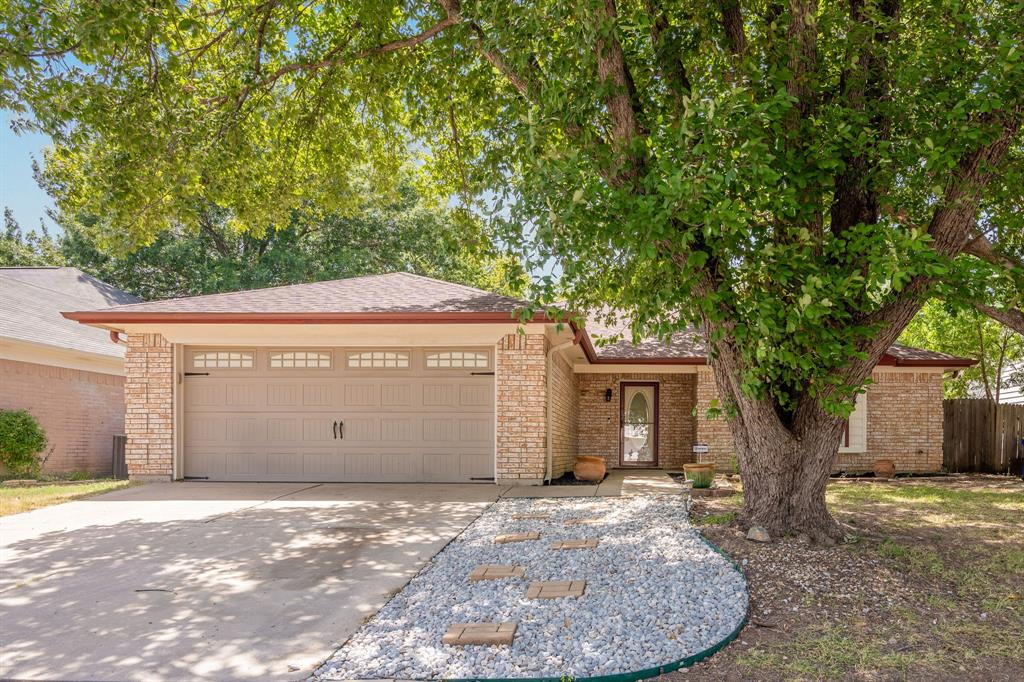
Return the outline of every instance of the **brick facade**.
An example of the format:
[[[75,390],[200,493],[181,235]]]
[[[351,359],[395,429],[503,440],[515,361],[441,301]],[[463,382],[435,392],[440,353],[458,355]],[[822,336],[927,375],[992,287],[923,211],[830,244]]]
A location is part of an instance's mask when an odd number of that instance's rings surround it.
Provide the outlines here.
[[[713,407],[723,410],[712,369],[707,366],[701,366],[697,372],[696,403],[696,442],[709,445],[710,450],[708,454],[699,456],[699,461],[713,461],[719,471],[732,471],[735,466],[735,452],[729,425],[722,411],[716,418],[707,418],[708,410]]]
[[[720,471],[733,468],[734,450],[726,418],[708,419],[705,414],[718,395],[710,367],[698,367],[696,373],[577,373],[559,353],[552,360],[550,388],[546,376],[548,341],[544,334],[508,334],[499,340],[496,356],[496,481],[505,483],[536,484],[544,479],[547,460],[547,406],[550,398],[552,410],[552,477],[571,470],[576,454],[601,454],[611,469],[619,466],[619,389],[621,381],[655,381],[659,383],[659,467],[673,469],[695,460],[691,445],[706,442]],[[848,470],[870,469],[875,458],[892,458],[900,471],[936,471],[942,467],[942,373],[938,371],[900,372],[876,370],[875,383],[868,392],[868,452],[842,453],[836,467]],[[158,334],[131,334],[128,339],[124,387],[127,404],[124,432],[128,435],[127,460],[132,478],[169,479],[173,472],[173,346]],[[117,377],[106,377],[111,393],[119,387]],[[109,442],[101,448],[109,468]],[[605,401],[605,390],[612,389],[612,401]]]
[[[593,374],[579,374],[579,441],[578,454],[604,456],[607,468],[619,467],[620,381],[650,381],[659,383],[659,468],[679,469],[683,463],[693,461],[692,448],[695,432],[695,420],[692,414],[696,397],[696,374],[671,374],[625,373]],[[612,401],[605,401],[606,389],[612,389]]]
[[[867,451],[860,453],[839,452],[834,469],[855,472],[872,470],[876,459],[892,459],[898,472],[939,472],[943,465],[943,373],[939,370],[911,372],[876,369],[872,375],[873,382],[866,395],[868,409],[867,424]],[[718,394],[711,369],[702,367],[698,373],[697,398],[697,442],[709,443],[710,456],[720,470],[732,470],[735,452],[728,424],[724,417],[706,419],[707,409]]]
[[[573,468],[578,446],[578,417],[579,375],[575,374],[570,364],[556,351],[552,360],[552,373],[550,379],[550,393],[549,398],[552,402],[552,477],[556,478]]]
[[[501,338],[498,345],[496,361],[496,456],[497,462],[495,475],[497,482],[524,483],[540,483],[544,478],[547,458],[546,441],[546,358],[547,340],[543,334],[510,334]]]
[[[868,453],[841,453],[836,466],[846,470],[872,470],[875,459],[884,458],[894,460],[898,471],[928,472],[939,471],[943,466],[944,391],[942,373],[938,371],[898,372],[876,370],[872,375],[873,383],[867,392],[867,435]]]
[[[46,433],[51,451],[42,469],[44,473],[86,472],[98,475],[111,474],[113,436],[124,433],[124,377],[114,375],[4,359],[0,359],[0,409],[24,409],[34,415]]]
[[[126,459],[129,474],[132,479],[147,480],[169,480],[173,472],[173,382],[173,346],[158,334],[129,334],[125,359],[125,395],[127,404],[125,431],[127,436]]]

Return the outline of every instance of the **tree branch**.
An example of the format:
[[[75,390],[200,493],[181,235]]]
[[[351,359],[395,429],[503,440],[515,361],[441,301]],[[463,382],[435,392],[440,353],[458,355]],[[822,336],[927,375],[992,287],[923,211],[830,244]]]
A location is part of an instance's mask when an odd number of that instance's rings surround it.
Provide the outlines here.
[[[450,27],[460,22],[459,15],[446,14],[448,15],[423,31],[412,36],[392,41],[347,55],[338,55],[347,45],[347,43],[336,47],[326,53],[320,60],[290,63],[281,67],[254,83],[246,86],[234,96],[223,96],[209,100],[208,104],[219,105],[232,99],[244,99],[252,90],[270,86],[286,75],[298,72],[315,73],[324,69],[339,66],[347,62],[385,54],[418,46]],[[450,0],[445,0],[444,5],[452,4]]]
[[[650,33],[658,69],[675,98],[677,109],[680,108],[683,97],[690,94],[692,87],[685,65],[678,50],[676,42],[668,36],[669,24],[665,14],[655,5],[654,0],[644,0],[646,10],[654,19],[650,28]]]
[[[962,253],[974,256],[991,264],[1009,269],[1020,268],[1024,268],[1024,262],[996,252],[994,246],[983,233],[979,232],[976,234],[968,237],[968,240],[962,250]]]
[[[537,103],[537,98],[536,86],[525,79],[512,69],[498,52],[486,48],[484,30],[475,22],[471,22],[470,25],[475,37],[475,45],[480,53],[498,72],[502,74],[517,91],[530,102]]]
[[[963,155],[948,180],[942,201],[934,212],[928,228],[934,252],[951,259],[961,252],[975,223],[982,192],[991,179],[995,168],[1003,161],[1020,127],[1024,106],[1019,105],[1010,111],[991,114],[977,123],[979,127],[998,126],[998,135],[988,143]],[[872,312],[852,321],[851,326],[879,329],[874,335],[861,341],[857,349],[864,357],[855,359],[838,372],[838,376],[845,385],[860,385],[882,358],[926,300],[926,295],[933,282],[930,276],[917,275],[891,300]],[[1007,325],[1019,330],[1024,329],[1024,320],[1011,313],[1000,311],[1004,318],[1019,326]],[[805,400],[819,401],[829,393],[827,389],[816,398],[808,396]],[[802,404],[797,409],[814,409]]]
[[[632,77],[627,66],[621,44],[614,34],[614,27],[617,16],[616,0],[604,0],[603,18],[609,23],[605,28],[599,28],[599,36],[594,47],[597,58],[597,67],[599,80],[607,92],[605,96],[605,104],[612,121],[612,141],[624,145],[643,134],[643,127],[639,120],[636,105],[636,88]]]
[[[890,89],[885,56],[878,50],[895,37],[893,30],[879,30],[872,17],[865,10],[866,0],[850,0],[851,46],[846,61],[852,65],[840,74],[840,88],[847,107],[858,112],[863,112],[870,102],[877,102],[887,99]],[[878,193],[872,185],[872,178],[877,166],[869,156],[869,149],[859,149],[844,154],[844,168],[836,177],[831,210],[830,230],[837,236],[841,236],[851,227],[859,223],[868,224],[877,223],[879,216]],[[871,127],[875,137],[880,141],[889,140],[890,124],[885,116],[876,111],[871,116]],[[900,0],[882,0],[880,11],[889,20],[894,20],[900,12]]]
[[[1020,334],[1024,335],[1024,311],[1013,308],[998,308],[981,303],[973,303],[974,307],[985,315]]]
[[[722,24],[729,50],[736,56],[742,56],[747,51],[747,42],[739,0],[718,0],[718,5],[720,12]]]

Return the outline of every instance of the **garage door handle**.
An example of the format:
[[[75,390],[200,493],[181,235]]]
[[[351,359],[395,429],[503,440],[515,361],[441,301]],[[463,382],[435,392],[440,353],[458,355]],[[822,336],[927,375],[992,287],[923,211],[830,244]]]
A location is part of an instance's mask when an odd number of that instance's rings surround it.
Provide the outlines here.
[[[344,422],[342,419],[339,423],[339,428],[340,438],[344,440]]]
[[[338,437],[337,429],[338,425],[337,421],[334,421],[333,425],[334,439],[337,439]]]

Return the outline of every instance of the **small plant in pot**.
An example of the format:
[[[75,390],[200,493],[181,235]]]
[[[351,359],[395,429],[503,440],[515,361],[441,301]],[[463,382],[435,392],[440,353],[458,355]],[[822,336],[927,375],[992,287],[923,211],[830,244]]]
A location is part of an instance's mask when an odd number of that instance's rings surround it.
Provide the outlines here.
[[[0,410],[0,460],[13,474],[37,477],[42,465],[39,455],[47,446],[48,440],[44,431],[34,416],[24,410]]]
[[[714,480],[715,474],[715,464],[711,462],[709,463],[702,463],[684,464],[683,466],[686,477],[692,484],[693,488],[710,488]]]

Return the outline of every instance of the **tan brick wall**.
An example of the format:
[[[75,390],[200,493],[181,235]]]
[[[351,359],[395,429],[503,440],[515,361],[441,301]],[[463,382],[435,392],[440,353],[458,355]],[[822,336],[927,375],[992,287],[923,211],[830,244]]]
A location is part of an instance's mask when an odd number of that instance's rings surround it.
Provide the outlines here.
[[[876,459],[884,458],[894,460],[897,471],[928,472],[941,470],[943,465],[943,374],[937,371],[897,372],[876,369],[872,375],[873,383],[867,393],[867,453],[839,453],[837,468],[853,471],[871,470]]]
[[[577,452],[578,434],[578,410],[579,380],[568,361],[563,358],[561,354],[556,352],[552,360],[551,388],[549,397],[552,403],[552,477],[556,478],[573,468]]]
[[[52,452],[43,466],[43,473],[65,473],[81,471],[108,476],[111,472],[112,437],[124,433],[124,378],[120,376],[18,361],[0,359],[0,409],[25,409],[34,415],[46,432]]]
[[[130,477],[148,479],[171,478],[173,469],[173,346],[158,334],[129,334],[125,359],[125,389],[126,407],[125,432],[128,437],[126,459]]]
[[[696,381],[694,374],[660,374],[638,373],[598,374],[579,374],[579,454],[604,456],[608,468],[619,467],[620,381],[655,381],[659,383],[659,467],[675,469],[692,460],[692,445],[694,441],[695,421],[692,412],[694,406]],[[612,401],[605,402],[605,391],[612,389]]]
[[[545,371],[547,340],[543,334],[508,334],[499,341],[496,362],[496,451],[497,463],[495,475],[497,481],[535,483],[543,480],[546,467],[546,385]]]
[[[839,453],[834,470],[867,471],[873,469],[874,460],[882,458],[894,460],[897,471],[929,472],[940,471],[942,467],[943,417],[943,374],[938,371],[911,372],[876,369],[872,375],[873,382],[866,395],[868,408],[867,429],[867,453]],[[697,441],[710,444],[712,457],[720,470],[729,469],[735,452],[727,421],[723,418],[709,420],[705,418],[706,409],[718,394],[710,368],[701,368],[698,374],[697,397]]]
[[[714,461],[719,471],[731,471],[734,467],[734,459],[735,451],[729,425],[724,416],[724,411],[712,419],[707,418],[708,410],[714,405],[720,410],[724,410],[724,406],[721,402],[711,367],[703,366],[698,369],[696,392],[696,442],[707,444],[710,449],[709,454],[701,456],[700,461]]]

